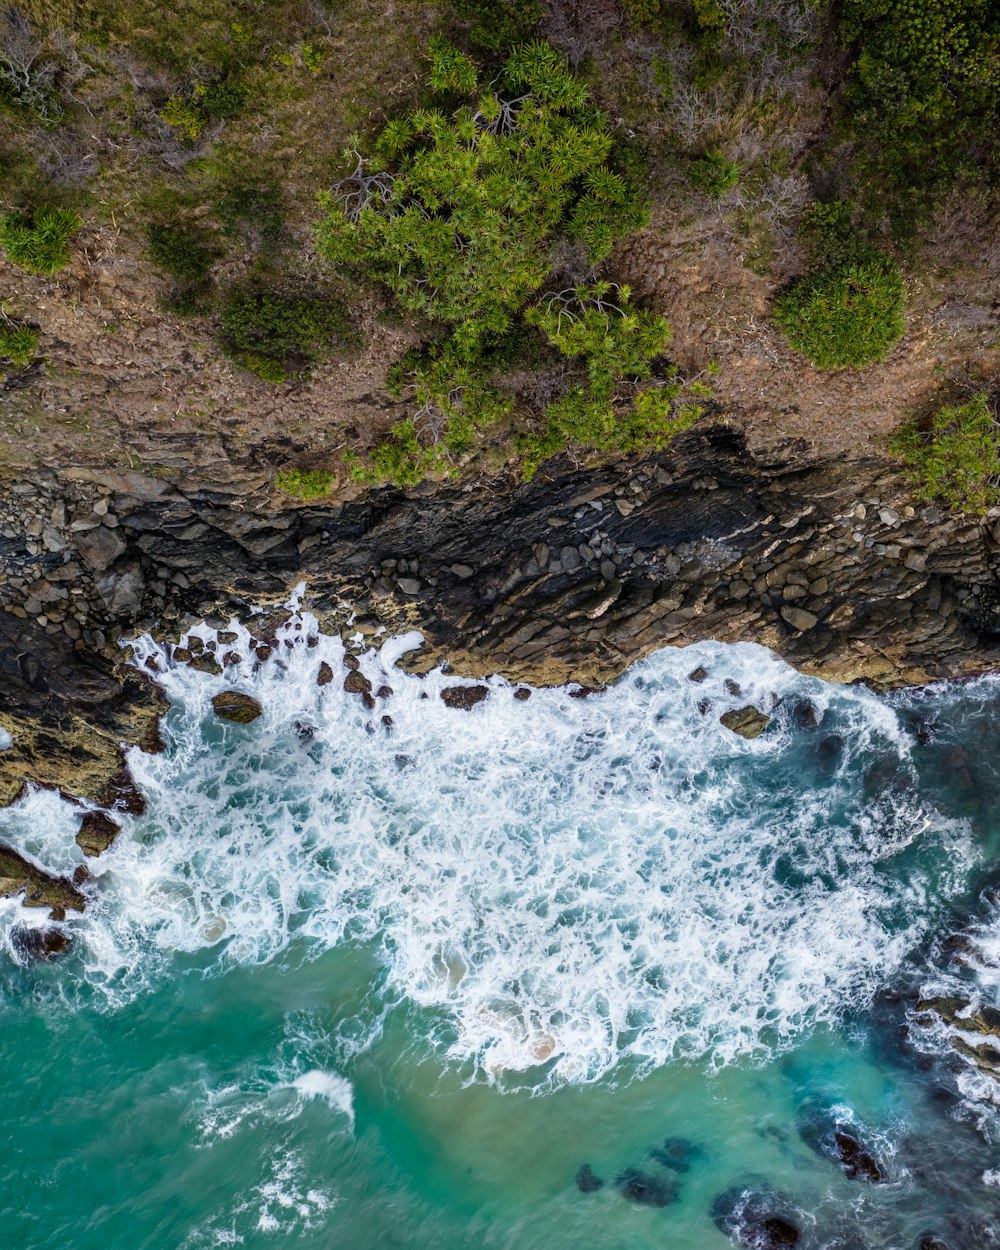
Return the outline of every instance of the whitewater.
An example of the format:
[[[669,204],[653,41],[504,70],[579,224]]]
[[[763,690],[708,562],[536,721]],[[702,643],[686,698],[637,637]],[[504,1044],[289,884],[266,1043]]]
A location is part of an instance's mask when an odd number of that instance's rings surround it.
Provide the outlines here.
[[[7,1064],[30,1072],[24,1029],[56,1089],[90,1054],[94,1103],[69,1114],[77,1141],[134,1115],[177,1118],[168,1143],[153,1133],[159,1181],[129,1204],[147,1246],[269,1245],[276,1236],[302,1245],[569,1246],[583,1233],[597,1246],[768,1244],[719,1204],[728,1192],[778,1194],[806,1247],[915,1248],[923,1231],[960,1250],[953,1209],[975,1211],[977,1245],[995,1244],[989,1082],[955,1054],[943,1029],[914,1024],[918,993],[973,982],[982,1002],[996,998],[997,910],[974,903],[998,860],[989,736],[994,680],[885,698],[799,675],[760,646],[711,644],[653,655],[606,690],[531,689],[491,677],[488,698],[469,710],[445,705],[441,690],[470,682],[440,669],[420,677],[398,667],[420,635],[354,640],[358,666],[378,697],[367,702],[343,689],[347,651],[294,598],[270,659],[256,659],[253,618],[229,623],[225,646],[207,625],[189,634],[231,656],[220,677],[174,662],[171,647],[145,636],[132,642],[132,663],[155,674],[171,702],[159,755],[130,751],[129,766],[149,805],[91,867],[88,912],[63,924],[74,948],[59,966],[28,963],[14,931],[46,918],[0,901]],[[81,809],[39,790],[0,814],[0,837],[50,871],[70,874],[83,858],[73,840]],[[859,1185],[823,1156],[828,1125],[852,1126],[885,1172],[878,1185]],[[973,1187],[958,1204],[926,1139],[923,1172],[913,1146],[946,1123]],[[940,941],[975,904],[981,967],[957,969],[941,956]],[[247,726],[220,721],[210,700],[227,687],[254,695],[263,714]],[[751,703],[772,716],[766,734],[749,742],[722,726],[720,714]],[[51,1218],[20,1227],[24,1246],[61,1245],[67,1217],[53,1197]],[[974,795],[958,786],[948,762],[959,740],[978,768]],[[39,1119],[17,1093],[9,1130],[20,1143]],[[117,1226],[111,1214],[75,1232],[75,1246],[97,1245]],[[576,1176],[584,1162],[605,1182],[591,1197]],[[192,1201],[169,1213],[162,1203],[180,1184]],[[686,1141],[683,1167],[655,1141]],[[240,1183],[219,1185],[223,1165]]]

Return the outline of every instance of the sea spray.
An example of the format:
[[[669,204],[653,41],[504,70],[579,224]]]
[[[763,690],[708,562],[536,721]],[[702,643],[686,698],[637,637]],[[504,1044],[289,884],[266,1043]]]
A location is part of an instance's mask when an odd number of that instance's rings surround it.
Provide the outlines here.
[[[377,948],[385,970],[383,997],[424,1011],[426,1033],[452,1057],[496,1078],[539,1068],[532,1080],[594,1080],[626,1058],[642,1070],[682,1056],[722,1064],[785,1044],[803,1030],[863,1007],[931,925],[947,898],[960,888],[973,856],[968,830],[904,791],[866,797],[856,784],[860,761],[884,759],[907,776],[912,741],[892,708],[866,691],[827,686],[799,675],[761,648],[708,646],[659,654],[632,669],[613,688],[584,700],[563,689],[536,690],[526,703],[501,679],[490,680],[490,698],[469,712],[444,706],[439,692],[460,680],[437,671],[419,679],[393,666],[414,638],[388,640],[359,661],[374,690],[391,688],[374,709],[342,689],[344,646],[299,612],[278,633],[273,658],[257,661],[247,629],[233,621],[235,663],[219,678],[170,661],[168,649],[146,638],[134,644],[137,664],[153,656],[173,706],[164,724],[165,754],[131,753],[129,764],[149,800],[149,816],[128,820],[115,848],[92,865],[103,887],[80,931],[88,979],[116,1000],[138,990],[173,953],[199,954],[217,968],[271,959],[298,938],[307,954],[350,940]],[[751,744],[719,725],[721,711],[747,701],[777,711],[769,733]],[[225,725],[212,714],[211,696],[230,686],[254,694],[264,714],[250,726]],[[838,724],[835,759],[786,710],[803,698]],[[340,676],[321,688],[316,677],[324,661]],[[704,684],[686,679],[697,663],[710,671]],[[208,644],[214,632],[201,626],[192,632]]]

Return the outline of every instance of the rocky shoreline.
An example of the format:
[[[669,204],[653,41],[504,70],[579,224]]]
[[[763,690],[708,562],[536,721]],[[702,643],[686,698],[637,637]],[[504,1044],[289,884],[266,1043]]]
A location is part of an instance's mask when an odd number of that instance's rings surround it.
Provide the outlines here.
[[[0,802],[10,803],[28,780],[108,808],[132,803],[119,746],[136,742],[154,750],[164,700],[150,677],[128,666],[120,641],[146,629],[173,638],[201,618],[218,627],[252,604],[281,602],[295,582],[306,581],[310,608],[334,632],[354,613],[351,631],[421,629],[427,642],[405,662],[419,672],[445,661],[457,672],[475,676],[496,672],[535,684],[602,684],[657,647],[711,640],[762,642],[802,670],[835,681],[862,680],[881,688],[985,672],[1000,663],[1000,636],[994,596],[1000,557],[1000,524],[912,504],[898,467],[883,458],[809,461],[790,453],[751,454],[739,433],[719,425],[693,432],[668,453],[589,469],[566,465],[527,484],[493,480],[376,491],[342,502],[293,505],[196,482],[183,487],[135,473],[43,473],[5,484],[0,510],[0,724],[13,740],[1,759]]]

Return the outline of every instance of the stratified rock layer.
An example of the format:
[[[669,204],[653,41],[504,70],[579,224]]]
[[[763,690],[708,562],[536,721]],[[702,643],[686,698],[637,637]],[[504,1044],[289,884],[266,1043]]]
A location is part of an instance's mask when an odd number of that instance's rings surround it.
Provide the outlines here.
[[[829,678],[889,686],[985,671],[1000,659],[996,594],[1000,525],[913,504],[897,467],[883,458],[810,461],[797,449],[754,458],[738,433],[721,426],[694,430],[667,454],[588,469],[551,465],[528,484],[498,479],[371,493],[335,505],[274,508],[271,498],[192,482],[183,488],[137,474],[82,473],[8,484],[0,544],[4,594],[0,618],[0,723],[15,739],[6,753],[2,798],[9,800],[26,777],[114,805],[104,790],[121,740],[155,742],[150,729],[162,705],[144,677],[121,666],[116,640],[148,627],[170,632],[201,616],[220,626],[249,603],[280,599],[299,579],[308,582],[310,605],[331,629],[341,627],[345,600],[356,610],[348,633],[420,628],[427,643],[405,661],[419,671],[447,658],[455,671],[475,677],[495,671],[525,682],[599,685],[654,648],[713,639],[763,642],[803,670]]]

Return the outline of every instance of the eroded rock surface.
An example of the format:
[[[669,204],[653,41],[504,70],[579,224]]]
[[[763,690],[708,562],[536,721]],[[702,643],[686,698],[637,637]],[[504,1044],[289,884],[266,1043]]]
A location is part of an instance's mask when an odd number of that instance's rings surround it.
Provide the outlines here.
[[[456,672],[473,677],[499,671],[514,680],[599,686],[654,648],[709,639],[762,642],[808,673],[887,686],[986,671],[1000,660],[1000,621],[994,592],[1000,560],[1000,525],[913,504],[897,466],[879,457],[809,461],[798,449],[751,452],[735,429],[706,426],[689,433],[667,453],[585,470],[553,462],[529,484],[503,479],[373,491],[342,503],[276,507],[256,476],[222,485],[186,476],[183,488],[137,473],[54,473],[8,484],[0,501],[0,726],[12,733],[0,796],[8,802],[28,778],[110,805],[102,790],[121,763],[118,742],[146,739],[163,704],[150,679],[122,666],[118,641],[147,628],[177,633],[197,618],[222,627],[250,603],[282,599],[297,580],[307,580],[311,606],[330,629],[339,627],[338,609],[346,601],[355,609],[351,632],[421,630],[426,646],[404,657],[403,666],[422,672],[447,658]],[[218,656],[189,656],[215,673]],[[272,648],[266,634],[255,649],[260,659]]]

